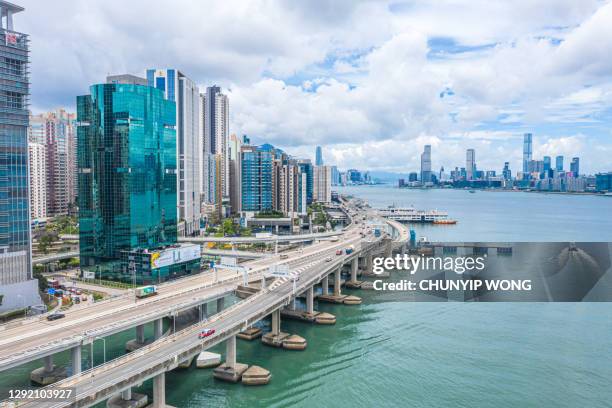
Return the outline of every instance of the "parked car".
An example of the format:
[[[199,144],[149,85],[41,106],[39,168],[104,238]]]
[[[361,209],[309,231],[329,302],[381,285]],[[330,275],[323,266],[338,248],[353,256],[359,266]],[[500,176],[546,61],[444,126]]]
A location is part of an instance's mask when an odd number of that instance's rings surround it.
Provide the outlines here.
[[[65,314],[57,312],[56,312],[47,316],[47,320],[50,321],[52,321],[66,317],[65,316]]]
[[[208,328],[204,328],[198,335],[199,339],[202,339],[210,336],[215,333],[215,329]]]

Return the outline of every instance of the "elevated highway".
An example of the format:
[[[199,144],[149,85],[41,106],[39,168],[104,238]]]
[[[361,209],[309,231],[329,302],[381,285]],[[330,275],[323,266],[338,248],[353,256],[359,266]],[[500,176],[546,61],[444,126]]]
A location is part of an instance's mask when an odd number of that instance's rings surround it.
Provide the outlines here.
[[[335,274],[338,288],[342,264],[351,263],[354,272],[357,267],[357,257],[367,255],[370,260],[373,253],[388,250],[390,241],[381,237],[364,239],[361,235],[361,225],[353,224],[343,231],[325,234],[311,234],[310,240],[318,240],[340,235],[339,240],[323,240],[305,248],[286,252],[288,259],[281,260],[278,255],[245,263],[249,281],[262,279],[271,265],[285,264],[300,276],[294,292],[293,282],[279,280],[275,286],[234,305],[210,319],[205,325],[215,328],[216,334],[203,341],[197,340],[197,334],[202,325],[196,325],[166,338],[160,338],[136,351],[80,374],[80,348],[98,338],[151,322],[159,323],[164,316],[175,316],[179,312],[228,295],[244,282],[245,276],[234,270],[221,270],[216,273],[205,273],[160,285],[157,296],[145,299],[137,299],[130,293],[74,311],[67,311],[65,319],[49,322],[43,317],[25,320],[18,323],[0,326],[0,371],[68,349],[78,352],[78,365],[73,364],[74,375],[52,386],[76,387],[78,397],[74,402],[26,404],[29,406],[90,406],[149,378],[156,378],[156,385],[161,375],[181,362],[233,336],[262,318],[288,304],[292,298],[307,290],[312,298],[313,285],[325,281],[326,288],[328,275]],[[407,233],[404,226],[388,223],[394,229],[393,242],[400,245]],[[350,254],[335,255],[337,250],[345,248],[352,244],[356,250]]]
[[[53,387],[74,387],[76,391],[76,401],[69,402],[25,404],[26,407],[62,407],[67,406],[76,407],[93,405],[146,380],[160,375],[177,367],[179,363],[195,356],[201,352],[230,338],[281,307],[288,305],[293,297],[311,287],[329,274],[337,270],[355,254],[340,256],[332,262],[326,262],[323,255],[333,255],[335,248],[328,248],[318,256],[310,259],[299,268],[299,280],[294,291],[293,282],[279,280],[261,292],[232,306],[204,323],[197,324],[168,337],[163,337],[151,344],[136,351],[54,384]],[[370,250],[380,246],[380,242],[363,242],[359,236],[352,235],[342,245],[355,245],[357,251]],[[198,334],[203,327],[214,328],[216,333],[204,340],[198,339]]]

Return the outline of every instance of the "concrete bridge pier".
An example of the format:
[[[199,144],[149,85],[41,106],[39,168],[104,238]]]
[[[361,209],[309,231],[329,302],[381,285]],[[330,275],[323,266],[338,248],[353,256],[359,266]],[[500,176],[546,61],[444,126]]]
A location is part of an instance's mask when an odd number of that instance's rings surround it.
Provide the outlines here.
[[[202,303],[204,304],[199,305],[199,319],[200,321],[205,320],[208,316],[208,304],[206,303]]]
[[[329,278],[328,276],[324,276],[321,281],[322,291],[322,295],[328,295],[329,291]]]
[[[331,314],[314,310],[314,287],[310,286],[304,293],[306,301],[306,310],[304,311],[294,309],[292,310],[282,310],[281,313],[282,317],[307,322],[321,324],[335,324],[336,320],[335,316]]]
[[[338,296],[337,297],[341,296],[341,267],[339,267],[334,273],[334,296]]]
[[[350,267],[350,279],[349,281],[345,283],[345,286],[349,288],[360,288],[363,282],[357,280],[358,266],[358,258],[354,258],[351,262]]]
[[[163,319],[161,318],[154,321],[154,338],[157,339],[161,338],[163,334]]]
[[[306,292],[306,312],[310,314],[314,314],[314,289],[313,287],[309,287]]]
[[[341,290],[341,273],[342,267],[340,266],[334,273],[334,292],[332,295],[328,294],[323,294],[318,297],[319,301],[331,303],[341,303],[349,305],[360,304],[362,299],[356,296],[352,296],[342,295]]]
[[[144,330],[144,324],[136,326],[136,338],[128,341],[125,346],[128,352],[134,351],[150,343],[145,337]]]
[[[307,344],[306,340],[300,336],[287,333],[281,331],[281,310],[277,309],[271,313],[271,331],[262,336],[262,343],[274,347],[281,347],[292,350],[303,350],[306,348]]]
[[[217,304],[216,302],[217,308],[217,313],[221,312],[223,310],[224,306],[224,297],[217,299]]]
[[[34,370],[30,373],[30,378],[32,382],[45,386],[51,384],[60,380],[66,378],[66,369],[63,367],[58,367],[54,365],[53,360],[53,356],[51,355],[43,358],[44,366]]]
[[[226,361],[222,364],[213,370],[213,374],[214,378],[224,381],[236,383],[241,379],[244,372],[248,369],[248,365],[239,363],[236,360],[236,336],[231,336],[226,341]]]
[[[150,407],[155,408],[165,408],[170,406],[166,404],[165,393],[165,372],[162,372],[153,378],[153,401]]]
[[[107,402],[106,406],[109,408],[139,408],[147,406],[148,400],[147,395],[138,393],[132,392],[131,388],[129,388],[116,395],[110,398]]]
[[[71,350],[71,357],[72,375],[80,374],[81,370],[82,363],[81,352],[81,346],[80,345],[73,347]]]

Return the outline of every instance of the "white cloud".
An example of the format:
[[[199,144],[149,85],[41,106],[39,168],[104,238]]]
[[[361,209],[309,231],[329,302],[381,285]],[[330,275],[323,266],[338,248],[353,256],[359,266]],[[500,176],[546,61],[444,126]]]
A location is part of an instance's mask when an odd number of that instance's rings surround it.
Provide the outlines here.
[[[106,74],[126,72],[142,74],[147,67],[177,67],[203,86],[217,83],[230,90],[231,132],[252,134],[254,140],[271,142],[297,154],[310,154],[315,144],[326,145],[342,167],[416,168],[424,138],[430,138],[440,157],[449,164],[463,162],[465,143],[474,143],[487,165],[498,166],[505,158],[520,159],[520,143],[515,136],[539,126],[566,126],[541,133],[555,141],[576,133],[593,145],[591,134],[579,126],[611,122],[607,114],[612,108],[612,58],[612,2],[556,0],[493,2],[487,0],[335,1],[262,0],[227,2],[179,0],[171,4],[161,0],[105,1],[64,0],[58,3],[23,0],[26,11],[15,17],[16,28],[31,34],[32,105],[35,110],[74,104],[74,96],[87,92],[88,85],[103,81]],[[546,142],[551,150],[576,148],[589,157],[588,143],[574,145]],[[602,154],[590,162],[597,168],[610,163]]]

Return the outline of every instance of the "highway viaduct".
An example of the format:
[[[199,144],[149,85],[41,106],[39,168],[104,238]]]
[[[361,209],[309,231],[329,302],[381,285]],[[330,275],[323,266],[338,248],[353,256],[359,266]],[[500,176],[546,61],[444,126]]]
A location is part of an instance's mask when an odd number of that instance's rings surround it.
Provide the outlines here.
[[[339,241],[322,241],[302,250],[292,252],[284,263],[298,276],[299,280],[279,278],[258,293],[212,316],[208,322],[195,325],[166,337],[161,336],[161,319],[195,307],[204,308],[210,302],[217,302],[217,310],[223,310],[223,299],[235,291],[244,278],[233,271],[222,271],[217,275],[191,277],[160,286],[159,295],[153,298],[138,300],[130,294],[104,302],[94,304],[88,312],[67,313],[67,318],[54,325],[38,324],[34,318],[17,326],[0,326],[0,371],[40,358],[45,359],[45,366],[38,370],[43,379],[45,374],[54,379],[52,355],[63,350],[71,349],[72,363],[71,376],[52,385],[56,387],[76,387],[76,400],[67,402],[26,404],[25,406],[89,406],[119,393],[125,399],[131,399],[131,387],[153,377],[154,406],[165,406],[164,376],[166,372],[174,368],[180,363],[215,345],[225,341],[227,346],[226,365],[230,373],[236,368],[235,335],[268,315],[272,315],[272,336],[280,334],[280,309],[290,304],[296,296],[306,295],[307,312],[313,313],[314,285],[321,284],[322,296],[341,298],[341,271],[344,264],[350,265],[350,282],[357,279],[358,258],[364,258],[366,266],[371,268],[373,254],[401,248],[406,241],[401,240],[407,233],[404,226],[390,224],[394,232],[395,239],[370,237],[370,241],[362,237],[360,230],[354,225],[344,231]],[[135,326],[138,350],[87,371],[81,372],[81,348],[94,340]],[[283,263],[276,256],[248,263],[249,281],[264,281],[269,265]],[[154,323],[155,340],[149,345],[143,337],[144,323]],[[197,334],[204,325],[215,328],[215,334],[203,341],[197,339]],[[79,334],[65,335],[65,328],[76,325],[84,330]],[[338,249],[342,250],[351,244],[356,249],[350,254],[335,255]],[[328,294],[330,275],[334,278],[334,293]],[[118,312],[122,317],[121,321],[116,318]]]

